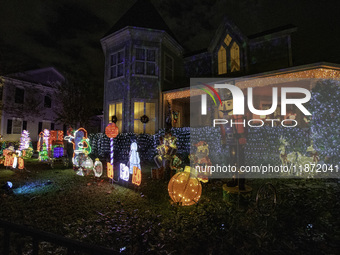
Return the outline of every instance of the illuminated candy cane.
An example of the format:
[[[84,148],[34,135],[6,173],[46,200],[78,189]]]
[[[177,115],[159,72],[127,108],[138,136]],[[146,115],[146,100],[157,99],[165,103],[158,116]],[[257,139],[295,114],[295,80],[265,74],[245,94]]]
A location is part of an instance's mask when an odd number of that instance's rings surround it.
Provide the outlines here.
[[[109,123],[107,127],[105,129],[105,133],[110,140],[110,165],[111,163],[110,169],[112,168],[113,170],[114,156],[114,138],[117,137],[118,133],[118,128],[115,123]]]
[[[111,165],[113,165],[114,153],[113,144],[113,140],[114,142],[113,138],[110,138],[110,161]]]

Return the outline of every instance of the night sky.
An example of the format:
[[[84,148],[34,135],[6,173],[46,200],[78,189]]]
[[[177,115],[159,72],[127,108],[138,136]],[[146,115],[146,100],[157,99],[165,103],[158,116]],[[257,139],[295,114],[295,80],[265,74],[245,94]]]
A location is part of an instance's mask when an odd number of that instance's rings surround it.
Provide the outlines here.
[[[18,0],[6,1],[2,0],[0,4],[1,17],[0,26],[0,74],[4,74],[49,66],[54,66],[63,73],[78,74],[95,86],[99,88],[103,86],[104,59],[100,44],[100,40],[110,28],[127,10],[137,0],[57,0],[32,0],[28,1]],[[340,21],[336,1],[303,1],[290,0],[284,1],[262,0],[223,0],[219,1],[205,0],[198,1],[184,0],[151,0],[154,4],[184,47],[189,51],[198,50],[207,47],[215,31],[222,20],[222,15],[227,15],[240,29],[246,35],[254,34],[277,27],[292,24],[298,27],[298,31],[293,34],[293,57],[294,65],[306,64],[322,61],[340,63]]]

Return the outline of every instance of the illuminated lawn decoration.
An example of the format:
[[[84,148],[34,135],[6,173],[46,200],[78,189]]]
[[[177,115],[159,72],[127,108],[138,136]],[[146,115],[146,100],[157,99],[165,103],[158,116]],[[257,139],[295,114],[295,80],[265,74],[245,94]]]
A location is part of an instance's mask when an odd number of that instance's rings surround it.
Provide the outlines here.
[[[40,132],[39,135],[37,145],[37,151],[39,152],[43,150],[44,138],[44,132]]]
[[[119,131],[118,128],[115,123],[109,123],[105,129],[105,133],[108,138],[110,138],[110,163],[107,164],[108,173],[108,177],[112,179],[113,179],[113,172],[114,156],[114,147],[113,149],[114,140],[112,140],[116,137],[117,137]],[[112,170],[112,175],[110,172],[110,176],[112,176],[112,178],[110,177],[109,176],[109,168],[111,172]],[[108,165],[111,164],[111,166]]]
[[[4,149],[3,152],[3,156],[5,156],[10,152],[12,151],[8,149]]]
[[[191,170],[187,171],[187,167],[186,170],[183,172],[178,173],[173,176],[170,180],[168,186],[168,191],[169,195],[173,201],[174,202],[179,204],[183,206],[188,206],[193,205],[198,202],[201,196],[202,188],[200,181],[196,178],[191,177],[190,171]]]
[[[154,160],[159,170],[158,171],[162,168],[164,169],[165,175],[167,179],[170,179],[172,169],[173,170],[178,171],[182,170],[180,166],[182,162],[176,155],[177,149],[177,144],[176,146],[177,138],[170,133],[166,133],[164,137],[160,139],[160,144],[157,148],[158,155],[154,156]]]
[[[40,132],[37,147],[37,151],[38,149],[39,155],[38,160],[41,161],[48,161],[50,158],[50,150],[51,146],[50,141],[50,132],[48,129],[44,129],[44,131],[42,132]]]
[[[141,169],[140,163],[140,159],[138,151],[137,153],[138,146],[136,142],[132,142],[130,148],[129,164],[130,168],[130,174],[133,174],[133,168],[135,167],[139,167],[137,168]]]
[[[101,177],[103,172],[103,167],[102,162],[98,159],[100,158],[96,158],[95,161],[93,169],[94,173],[96,177]]]
[[[190,158],[196,170],[196,167],[199,167],[200,171],[198,171],[198,179],[202,182],[206,183],[210,179],[208,179],[211,174],[209,168],[207,167],[212,165],[212,164],[209,157],[209,148],[208,144],[204,141],[201,141],[196,144],[194,144],[197,149],[195,155],[191,155]]]
[[[64,147],[63,140],[64,138],[63,131],[59,130],[51,130],[50,133],[50,142],[52,151],[51,152],[51,157],[55,158],[59,158],[64,156]]]
[[[319,161],[319,157],[317,152],[314,148],[313,141],[311,141],[311,146],[307,147],[306,152],[310,155],[304,155],[297,151],[293,151],[293,152],[287,154],[286,150],[286,146],[290,145],[289,144],[281,135],[280,139],[280,147],[279,147],[281,163],[283,165],[292,165],[296,167],[302,166],[305,167],[309,167],[310,170],[311,168],[311,164],[317,165],[318,161]],[[309,177],[313,177],[313,173],[311,172],[305,172],[308,178]],[[298,174],[303,174],[303,171]]]
[[[133,168],[132,183],[138,186],[140,186],[141,182],[141,176],[142,178],[141,171],[138,167],[134,166]]]
[[[64,156],[63,133],[63,131],[57,130],[52,130],[44,129],[44,131],[39,134],[38,142],[37,146],[37,150],[39,153],[39,160],[42,161],[46,161],[53,162],[53,159],[60,158]],[[25,150],[25,153],[27,153],[27,150]]]
[[[9,154],[8,151],[5,156],[4,166],[9,167],[7,166],[11,166],[13,165],[12,158],[13,158],[10,152]]]
[[[49,152],[51,147],[50,140],[50,131],[48,129],[44,129],[43,134],[43,141],[45,144],[47,151]]]
[[[129,181],[129,167],[122,163],[120,165],[120,179],[124,180],[125,181]]]
[[[19,170],[23,170],[24,168],[24,159],[22,157],[18,157],[18,168]]]
[[[77,170],[77,174],[83,176],[84,174],[83,170],[84,171],[85,169],[87,173],[93,169],[93,163],[92,159],[88,156],[91,152],[91,147],[89,141],[87,137],[87,132],[84,128],[80,128],[77,130],[72,134],[73,133],[68,133],[68,135],[64,139],[73,144],[73,147],[74,151],[72,160],[73,164],[74,170]]]
[[[2,165],[3,163],[5,167],[10,167],[14,169],[18,168],[19,169],[21,170],[24,169],[24,160],[22,156],[21,158],[21,151],[14,152],[9,150],[8,150],[6,151],[5,152],[5,156],[1,163]]]
[[[41,161],[48,161],[50,159],[48,155],[48,152],[47,147],[45,143],[43,143],[43,147],[42,151],[39,152],[39,155],[38,160]]]
[[[22,156],[26,158],[31,158],[33,154],[33,150],[29,133],[27,130],[23,130],[21,135],[20,142],[19,151],[23,152],[22,153]]]
[[[0,150],[0,155],[3,155],[4,151],[6,148],[6,142],[3,142]]]
[[[62,146],[54,145],[56,146],[52,146],[53,154],[53,158],[59,158],[64,156],[64,148]]]
[[[20,141],[20,145],[19,150],[21,151],[29,148],[30,143],[31,139],[30,140],[29,132],[27,130],[23,130],[21,136]]]
[[[14,152],[12,156],[13,157],[12,164],[12,168],[15,168],[13,169],[17,168],[18,160],[18,158],[16,154]]]
[[[110,162],[107,162],[107,177],[111,179],[115,178],[114,177],[114,171],[113,167]]]

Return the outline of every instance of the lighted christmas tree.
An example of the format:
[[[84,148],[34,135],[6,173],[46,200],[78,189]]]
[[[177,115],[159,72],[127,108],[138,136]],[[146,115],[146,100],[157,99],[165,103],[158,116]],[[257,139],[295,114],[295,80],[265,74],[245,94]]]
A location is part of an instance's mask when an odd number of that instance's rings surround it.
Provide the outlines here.
[[[20,145],[19,150],[23,150],[28,149],[31,141],[29,132],[27,130],[23,130],[21,136],[20,141]]]
[[[43,143],[43,149],[40,153],[39,151],[39,161],[47,161],[49,158],[47,148],[45,143]]]

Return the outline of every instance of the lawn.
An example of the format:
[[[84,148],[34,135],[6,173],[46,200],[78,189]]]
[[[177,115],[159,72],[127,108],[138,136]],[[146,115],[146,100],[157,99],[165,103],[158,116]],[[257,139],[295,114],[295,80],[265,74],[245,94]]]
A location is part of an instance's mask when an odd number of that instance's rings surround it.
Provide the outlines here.
[[[203,186],[202,196],[198,204],[190,207],[179,207],[171,202],[167,190],[167,181],[151,179],[150,171],[154,164],[146,162],[142,164],[143,174],[141,187],[137,189],[129,185],[112,184],[107,177],[96,178],[91,174],[85,177],[77,176],[72,169],[51,168],[46,164],[40,163],[35,160],[26,161],[27,171],[7,170],[1,165],[0,172],[0,185],[9,180],[13,183],[13,194],[0,190],[0,218],[12,222],[61,235],[73,239],[106,247],[128,254],[310,254],[338,254],[340,239],[340,200],[340,187],[338,180],[286,179],[264,180],[260,179],[246,180],[253,189],[252,196],[238,204],[230,205],[223,201],[222,186],[227,180],[213,180]],[[255,200],[258,188],[269,180],[277,190],[277,205],[274,212],[268,217],[262,216],[257,212]],[[61,248],[42,243],[42,254],[65,254]],[[24,238],[17,236],[13,247],[23,246],[28,255],[30,247]],[[0,238],[4,234],[0,231]]]

